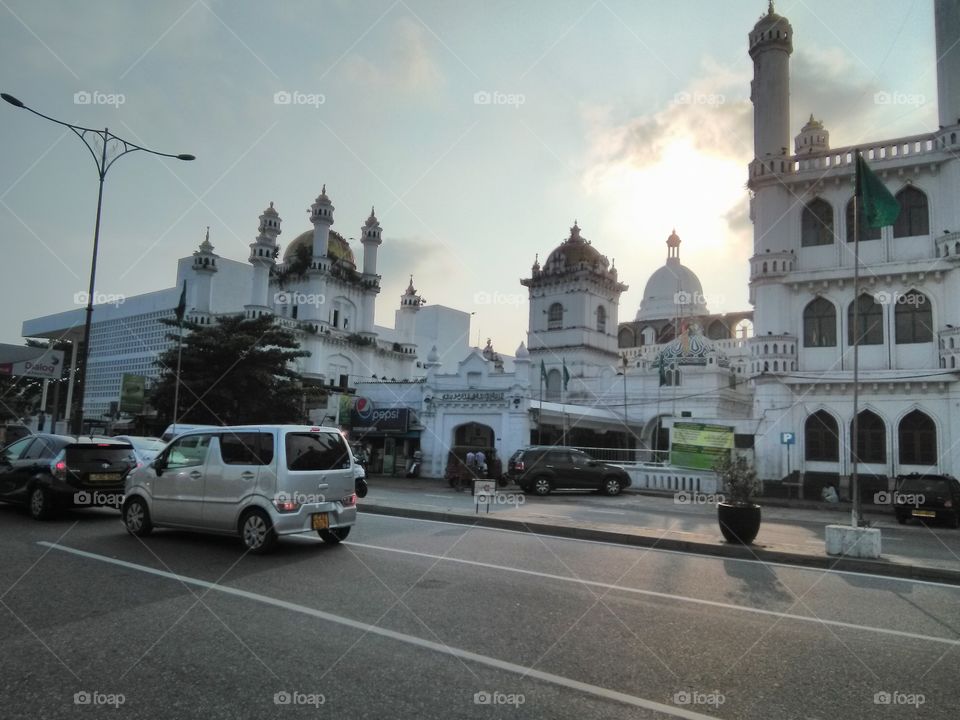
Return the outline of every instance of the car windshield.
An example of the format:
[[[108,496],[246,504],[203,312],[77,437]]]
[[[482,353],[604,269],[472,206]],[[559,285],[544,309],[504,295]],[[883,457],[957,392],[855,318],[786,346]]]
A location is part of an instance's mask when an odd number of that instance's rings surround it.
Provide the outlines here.
[[[158,438],[144,437],[130,437],[126,439],[133,445],[136,450],[150,452],[158,452],[165,447],[165,443]]]

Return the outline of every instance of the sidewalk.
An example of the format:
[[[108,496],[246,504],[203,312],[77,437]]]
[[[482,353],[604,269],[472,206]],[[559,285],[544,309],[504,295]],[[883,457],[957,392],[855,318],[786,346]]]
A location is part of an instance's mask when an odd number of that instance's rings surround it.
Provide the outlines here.
[[[361,512],[458,523],[556,536],[786,564],[960,584],[960,531],[942,527],[898,526],[889,511],[882,508],[868,509],[865,517],[882,530],[884,556],[879,561],[826,556],[823,539],[825,525],[849,523],[849,506],[760,499],[764,520],[757,541],[749,547],[728,544],[719,532],[714,505],[677,504],[672,494],[627,491],[622,497],[609,498],[587,492],[557,492],[545,497],[523,496],[514,485],[499,492],[520,497],[516,503],[497,503],[477,509],[469,492],[457,493],[441,479],[410,479],[382,476],[370,476],[370,494],[358,504]]]

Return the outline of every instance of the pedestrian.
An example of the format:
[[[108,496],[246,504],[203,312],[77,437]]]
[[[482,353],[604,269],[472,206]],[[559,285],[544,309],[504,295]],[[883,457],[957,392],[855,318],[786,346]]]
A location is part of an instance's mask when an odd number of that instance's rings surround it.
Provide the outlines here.
[[[478,472],[481,477],[486,477],[486,458],[485,454],[482,450],[478,450],[475,454],[475,461]]]

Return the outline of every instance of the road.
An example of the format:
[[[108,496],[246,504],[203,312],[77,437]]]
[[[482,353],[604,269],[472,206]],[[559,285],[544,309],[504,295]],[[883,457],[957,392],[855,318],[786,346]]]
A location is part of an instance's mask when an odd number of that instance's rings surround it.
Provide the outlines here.
[[[629,492],[619,497],[609,498],[590,491],[559,491],[545,497],[521,494],[515,486],[500,490],[508,497],[519,497],[520,504],[507,503],[490,506],[490,512],[505,518],[565,525],[604,524],[614,530],[643,530],[655,535],[694,539],[720,538],[715,504],[691,502],[697,497],[687,492],[677,501],[672,497],[660,497]],[[884,557],[899,562],[956,570],[960,569],[960,531],[943,525],[926,526],[915,522],[902,526],[897,523],[888,508],[869,507],[865,517],[881,530]],[[764,507],[762,528],[757,542],[796,552],[824,554],[824,526],[835,523],[848,524],[851,517],[845,512],[775,507]],[[469,493],[456,493],[438,481],[371,478],[369,502],[442,511],[473,512],[475,506]]]
[[[159,530],[143,542],[126,534],[113,510],[81,510],[48,523],[34,522],[17,509],[0,505],[2,686],[0,712],[3,718],[115,717],[120,718],[606,718],[956,718],[960,648],[960,587],[617,546],[395,517],[363,515],[347,543],[330,547],[311,537],[290,538],[268,557],[246,556],[236,540]]]

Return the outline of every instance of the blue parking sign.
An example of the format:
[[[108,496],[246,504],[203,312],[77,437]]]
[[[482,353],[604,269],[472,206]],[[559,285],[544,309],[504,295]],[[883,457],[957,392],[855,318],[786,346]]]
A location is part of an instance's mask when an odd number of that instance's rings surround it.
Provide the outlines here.
[[[791,432],[782,432],[780,435],[781,444],[787,445],[791,445],[796,443],[796,438],[795,433]]]

